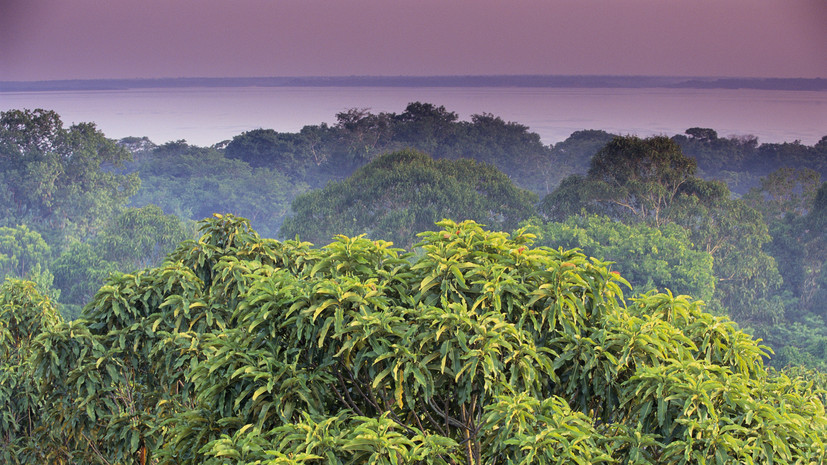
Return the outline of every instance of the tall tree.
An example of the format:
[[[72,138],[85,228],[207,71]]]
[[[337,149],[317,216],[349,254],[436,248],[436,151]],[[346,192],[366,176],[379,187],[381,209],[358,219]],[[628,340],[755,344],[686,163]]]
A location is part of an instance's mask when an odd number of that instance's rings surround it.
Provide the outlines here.
[[[816,193],[821,183],[821,174],[809,168],[797,168],[783,167],[773,172],[761,179],[759,187],[751,189],[743,198],[749,205],[762,213],[768,222],[783,219],[788,213],[798,217],[806,214],[812,206],[815,200]]]
[[[690,231],[673,223],[656,228],[643,223],[627,225],[603,216],[590,215],[569,217],[565,222],[554,222],[542,223],[534,219],[528,223],[530,232],[538,235],[536,245],[567,249],[580,249],[586,255],[614,262],[611,267],[621,273],[632,285],[634,293],[644,293],[654,289],[689,295],[708,302],[713,298],[716,284],[712,255],[705,251],[694,250],[690,237]]]
[[[51,250],[40,234],[24,225],[20,225],[16,227],[0,227],[0,280],[5,277],[28,278],[33,270],[37,267],[46,267],[50,259]]]
[[[11,465],[43,463],[68,463],[70,453],[65,446],[63,433],[48,422],[50,405],[43,401],[39,388],[40,378],[31,368],[33,341],[41,334],[52,330],[63,321],[60,314],[50,300],[39,292],[34,283],[15,279],[8,279],[0,283],[0,462]]]
[[[153,204],[140,208],[126,208],[95,237],[84,243],[74,242],[51,264],[55,278],[55,286],[62,291],[61,303],[68,304],[79,308],[88,303],[110,274],[116,272],[129,273],[152,266],[158,266],[167,255],[174,250],[179,243],[195,236],[194,223],[183,220],[174,215],[165,215],[161,209]]]
[[[10,226],[25,224],[37,231],[52,245],[71,238],[83,239],[92,235],[108,221],[138,188],[140,179],[135,175],[121,175],[107,168],[113,165],[117,166],[131,158],[129,152],[107,138],[90,123],[75,124],[66,130],[56,112],[41,110],[13,110],[0,113],[0,198],[0,224]]]
[[[332,183],[320,190],[310,192],[299,197],[293,203],[293,216],[287,218],[280,232],[281,237],[299,236],[304,240],[315,242],[325,241],[337,233],[352,235],[365,233],[374,238],[384,237],[401,246],[409,246],[416,241],[415,234],[426,230],[442,218],[472,219],[505,228],[515,228],[519,222],[532,214],[535,195],[514,186],[508,177],[491,166],[468,160],[434,160],[426,154],[410,150],[385,154],[359,170],[346,180]]]
[[[539,209],[549,219],[560,221],[584,211],[607,216],[628,223],[644,222],[656,226],[675,223],[689,230],[692,242],[698,250],[711,254],[714,259],[717,300],[738,320],[745,323],[776,321],[783,317],[783,305],[770,299],[782,282],[774,260],[761,249],[770,239],[766,223],[760,213],[733,197],[725,184],[717,181],[705,181],[695,176],[696,166],[693,159],[684,156],[676,142],[664,137],[641,139],[634,137],[616,137],[593,158],[587,175],[566,177],[557,189],[543,199]]]
[[[623,278],[577,252],[532,247],[530,234],[489,232],[472,222],[441,222],[439,229],[422,234],[422,254],[402,255],[385,241],[341,236],[321,250],[305,244],[261,239],[242,218],[216,217],[203,224],[201,239],[184,243],[163,266],[131,275],[114,276],[75,323],[54,325],[32,338],[26,370],[37,383],[39,405],[47,405],[42,422],[58,435],[32,438],[48,455],[23,463],[67,463],[54,451],[57,444],[84,463],[237,464],[432,464],[711,463],[817,463],[824,458],[827,423],[822,394],[804,379],[780,375],[762,366],[765,349],[725,318],[709,315],[690,297],[651,293],[626,302],[622,295]]]
[[[551,148],[552,156],[552,163],[548,164],[544,174],[546,178],[546,195],[559,185],[562,180],[573,174],[584,175],[588,172],[591,158],[610,142],[614,136],[602,130],[580,130],[573,133],[566,139],[556,144]]]

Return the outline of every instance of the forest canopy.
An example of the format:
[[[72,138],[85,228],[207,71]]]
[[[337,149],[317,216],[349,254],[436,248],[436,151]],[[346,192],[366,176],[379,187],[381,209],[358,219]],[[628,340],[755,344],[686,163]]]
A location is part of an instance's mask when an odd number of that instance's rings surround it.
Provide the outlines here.
[[[55,112],[19,110],[0,113],[0,272],[4,278],[0,344],[5,344],[0,392],[2,439],[15,460],[26,462],[238,463],[244,460],[313,463],[328,450],[353,463],[365,462],[364,450],[348,441],[369,436],[392,447],[369,457],[426,462],[537,461],[544,451],[526,446],[575,430],[587,433],[561,450],[555,441],[547,460],[588,452],[593,463],[627,457],[629,462],[692,461],[784,460],[809,454],[823,437],[822,406],[827,368],[827,188],[827,137],[816,144],[760,144],[751,137],[721,137],[711,128],[689,128],[683,136],[640,138],[584,129],[549,147],[526,127],[485,113],[463,121],[444,107],[415,101],[398,114],[355,109],[340,112],[334,125],[307,126],[295,134],[256,129],[209,148],[178,141],[157,145],[143,137],[111,141],[90,122],[65,127]],[[794,424],[789,445],[769,417]],[[309,442],[310,430],[324,439],[302,450],[288,448]],[[514,430],[493,429],[510,417]]]
[[[300,238],[321,244],[336,234],[366,234],[407,246],[416,242],[416,235],[443,218],[473,219],[495,229],[511,230],[523,221],[544,232],[550,247],[579,247],[588,254],[615,260],[640,293],[653,289],[687,292],[706,301],[708,310],[731,317],[775,348],[774,366],[803,365],[827,370],[827,257],[821,232],[817,197],[827,165],[827,138],[810,147],[799,143],[761,144],[752,136],[720,136],[714,129],[697,127],[670,138],[618,137],[600,130],[579,130],[564,141],[546,147],[527,127],[484,112],[461,121],[456,113],[435,104],[412,102],[400,113],[373,113],[366,109],[349,109],[336,115],[336,124],[307,126],[293,134],[258,128],[211,147],[198,147],[179,141],[157,145],[146,138],[130,137],[114,143],[88,122],[65,128],[56,113],[44,110],[16,110],[2,113],[0,180],[7,198],[0,249],[0,274],[31,280],[57,303],[63,315],[74,319],[110,273],[155,265],[184,237],[193,237],[193,222],[217,212],[244,215],[267,237]],[[619,224],[598,228],[594,214]],[[622,228],[630,235],[623,244],[613,240]],[[709,279],[705,255],[712,258],[712,283]]]
[[[201,223],[201,238],[184,242],[158,267],[110,277],[78,319],[67,323],[30,282],[7,281],[0,292],[0,348],[2,371],[0,439],[5,463],[317,464],[478,463],[817,463],[824,459],[827,419],[824,408],[825,392],[812,383],[765,368],[762,359],[767,350],[726,318],[705,313],[700,303],[688,297],[653,292],[625,300],[626,280],[606,264],[577,252],[532,247],[533,236],[521,229],[512,234],[485,230],[474,222],[440,221],[439,229],[420,234],[422,254],[410,255],[384,241],[342,236],[322,248],[311,248],[307,243],[262,239],[243,218],[219,216]]]

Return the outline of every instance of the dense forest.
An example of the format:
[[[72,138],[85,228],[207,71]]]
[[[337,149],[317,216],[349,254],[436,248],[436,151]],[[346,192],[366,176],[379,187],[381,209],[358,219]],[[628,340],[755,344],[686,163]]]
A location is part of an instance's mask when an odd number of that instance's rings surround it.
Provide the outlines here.
[[[443,107],[416,101],[397,114],[354,109],[336,115],[336,124],[307,126],[296,134],[258,128],[208,148],[177,141],[158,145],[145,138],[109,139],[90,122],[65,127],[56,112],[19,110],[0,113],[0,275],[7,278],[0,294],[0,460],[10,463],[758,463],[823,463],[827,431],[824,406],[827,381],[827,174],[827,135],[814,145],[762,143],[750,136],[720,137],[712,128],[688,128],[684,134],[641,138],[585,129],[549,146],[526,126],[483,113],[464,121]]]

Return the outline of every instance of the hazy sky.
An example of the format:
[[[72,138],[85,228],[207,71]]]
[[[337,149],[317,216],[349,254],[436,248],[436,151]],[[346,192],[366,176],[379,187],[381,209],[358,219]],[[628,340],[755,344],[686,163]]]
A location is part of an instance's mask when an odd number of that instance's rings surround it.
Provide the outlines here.
[[[678,75],[778,77],[827,77],[827,0],[135,0],[0,0],[0,80],[40,80],[86,78],[371,75],[558,74]]]

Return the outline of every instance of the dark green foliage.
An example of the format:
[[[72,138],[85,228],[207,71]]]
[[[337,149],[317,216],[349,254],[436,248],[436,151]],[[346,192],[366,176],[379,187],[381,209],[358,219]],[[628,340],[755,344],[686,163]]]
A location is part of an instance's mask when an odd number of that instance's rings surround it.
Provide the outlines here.
[[[583,178],[575,176],[564,181],[557,189],[544,199],[540,207],[547,217],[559,220],[578,213],[583,207],[595,213],[608,214],[613,217],[629,221],[649,221],[657,225],[667,222],[667,209],[679,195],[684,184],[694,176],[696,168],[694,160],[683,155],[677,145],[667,137],[656,137],[649,139],[640,139],[636,137],[615,137],[592,158],[587,176]]]
[[[698,174],[705,179],[725,182],[731,190],[739,194],[743,194],[749,189],[756,186],[761,175],[753,170],[756,168],[754,162],[759,140],[753,136],[735,137],[718,137],[714,130],[707,128],[690,128],[685,132],[689,137],[682,135],[677,135],[672,138],[681,148],[684,154],[696,160],[698,167]]]
[[[67,246],[65,250],[51,265],[51,269],[55,277],[55,286],[61,290],[61,303],[80,307],[88,303],[106,279],[113,272],[118,270],[115,264],[105,261],[90,243],[73,242]]]
[[[526,127],[488,114],[474,115],[469,122],[438,105],[411,103],[402,114],[350,110],[337,115],[337,125],[308,126],[296,134],[250,131],[227,143],[227,148],[199,148],[178,141],[156,148],[146,139],[121,142],[138,152],[134,165],[144,179],[144,188],[134,200],[142,205],[153,198],[180,216],[209,216],[213,211],[243,211],[273,236],[289,201],[307,186],[355,175],[295,202],[303,238],[323,243],[342,232],[323,249],[308,243],[262,239],[246,219],[220,215],[203,223],[199,239],[186,241],[159,263],[182,238],[193,237],[186,224],[153,206],[121,210],[137,183],[115,166],[129,156],[86,123],[64,130],[56,113],[4,112],[0,129],[0,181],[6,222],[0,224],[0,266],[37,284],[9,281],[0,289],[0,463],[823,463],[827,423],[824,375],[799,366],[825,369],[827,334],[827,184],[819,186],[814,171],[774,172],[759,184],[756,173],[790,162],[817,170],[827,137],[812,148],[800,144],[758,144],[754,139],[719,138],[713,129],[689,128],[686,137],[614,138],[602,131],[581,131],[553,147],[544,147]],[[415,254],[406,254],[381,238],[412,247],[415,234],[445,217],[472,218],[498,229],[512,229],[533,212],[531,194],[514,187],[504,170],[521,185],[545,194],[564,174],[581,173],[567,178],[542,207],[562,222],[532,224],[549,248],[532,248],[532,234],[487,232],[474,222],[440,221],[440,230],[422,233]],[[731,171],[721,178],[759,187],[742,200],[735,199],[724,183],[697,178],[688,147],[704,155],[697,158],[699,176],[716,164]],[[729,320],[702,312],[702,304],[683,293],[708,300],[715,312],[727,312],[777,351],[773,357]],[[646,293],[625,301],[621,290],[631,281],[633,293],[655,287],[671,291]],[[64,323],[48,297],[59,298],[63,314],[81,318]],[[609,264],[566,249],[574,247],[617,263]],[[597,155],[588,171],[579,155]],[[438,159],[410,150],[418,146]]]
[[[76,306],[82,306],[89,302],[108,276],[114,271],[129,272],[152,266],[157,266],[181,241],[194,236],[194,224],[184,222],[174,215],[165,215],[159,207],[152,205],[141,208],[126,208],[95,237],[84,243],[73,242],[66,249],[51,265],[55,278],[55,286],[62,291],[61,303]]]
[[[549,168],[550,173],[543,173],[547,175],[546,195],[564,179],[573,174],[585,175],[588,171],[591,158],[610,142],[615,136],[601,130],[581,130],[573,133],[565,140],[555,144],[552,148],[552,162]]]
[[[127,208],[95,238],[95,245],[104,260],[115,263],[121,268],[132,270],[156,265],[181,242],[195,235],[194,223],[183,222],[175,215],[165,215],[159,206],[149,205],[142,208]]]
[[[107,222],[136,190],[139,183],[137,176],[124,176],[102,168],[106,166],[121,164],[130,158],[129,152],[109,140],[90,123],[76,124],[65,130],[58,114],[43,110],[13,110],[0,113],[0,226],[13,227],[24,224],[41,234],[51,246],[59,246],[70,239],[84,239]]]
[[[768,223],[781,220],[788,214],[799,216],[806,214],[814,204],[817,191],[821,183],[819,173],[808,168],[780,168],[760,180],[759,186],[750,190],[743,198],[749,205],[762,213]]]
[[[814,294],[818,292],[818,276],[827,258],[827,251],[823,229],[817,220],[822,212],[816,206],[817,190],[821,184],[819,174],[806,168],[798,170],[782,168],[761,180],[761,187],[751,190],[743,199],[762,213],[769,226],[772,241],[765,248],[776,260],[784,280],[783,289],[798,297],[805,310],[815,303]]]
[[[259,129],[248,131],[234,138],[226,147],[224,151],[227,158],[241,160],[249,164],[251,168],[272,168],[275,172],[287,175],[294,180],[302,179],[305,175],[305,167],[301,156],[303,151],[308,149],[306,139],[302,134],[292,133],[278,133],[271,129]]]
[[[30,230],[26,225],[20,225],[16,227],[0,227],[0,279],[7,277],[29,278],[33,270],[39,266],[45,267],[48,262],[51,252],[50,248],[38,232]]]
[[[773,240],[764,247],[773,256],[784,280],[775,300],[782,302],[785,309],[786,320],[774,325],[763,325],[755,327],[755,333],[772,344],[778,354],[775,362],[778,366],[799,365],[827,370],[827,265],[827,237],[824,232],[824,204],[827,183],[819,186],[820,176],[815,172],[805,168],[797,170],[782,168],[761,180],[761,188],[752,189],[744,199],[764,214]]]
[[[227,145],[226,154],[230,158],[248,161],[252,166],[272,168],[289,175],[292,182],[301,182],[313,187],[324,187],[328,181],[344,179],[366,164],[383,154],[409,148],[427,153],[436,159],[450,159],[467,158],[491,164],[514,179],[518,186],[536,192],[546,193],[550,190],[549,177],[558,172],[554,167],[550,148],[542,144],[537,134],[529,132],[528,127],[488,114],[472,115],[470,121],[459,121],[457,114],[430,103],[415,102],[409,104],[402,113],[372,113],[366,109],[352,109],[336,114],[337,122],[334,126],[307,126],[298,134],[279,133],[264,129],[249,131],[236,137]]]
[[[705,179],[725,181],[733,192],[744,194],[751,189],[758,188],[762,178],[782,168],[791,168],[798,169],[805,168],[818,172],[823,176],[827,176],[827,146],[824,142],[827,136],[813,146],[806,146],[797,141],[790,143],[769,143],[759,144],[755,136],[729,137],[718,137],[714,130],[707,128],[691,128],[686,131],[687,136],[677,135],[673,137],[686,155],[695,159],[698,163],[699,175]]]
[[[706,189],[709,184],[720,184],[715,182],[697,181],[691,184],[699,187],[680,197],[671,210],[672,221],[690,230],[691,238],[697,249],[708,252],[713,256],[715,274],[718,281],[716,285],[716,297],[722,307],[737,321],[746,325],[762,323],[777,323],[783,320],[785,309],[774,296],[778,291],[782,281],[774,259],[762,249],[771,239],[767,226],[761,214],[738,199],[732,199],[726,187],[722,185]]]
[[[296,195],[304,190],[304,186],[289,181],[285,172],[271,164],[266,168],[256,166],[264,163],[260,161],[253,166],[244,161],[225,158],[220,150],[190,146],[183,142],[170,142],[154,149],[136,168],[141,177],[142,187],[130,201],[133,206],[159,205],[165,212],[174,214],[183,219],[196,219],[210,216],[214,213],[234,212],[249,217],[266,236],[275,237],[290,203]]]
[[[50,463],[49,457],[65,456],[60,444],[62,433],[47,422],[49,405],[44,402],[39,390],[40,376],[35,373],[30,363],[32,356],[32,341],[40,334],[51,329],[63,320],[49,300],[39,293],[34,283],[17,280],[5,280],[0,287],[0,462],[7,464],[23,464]]]
[[[778,322],[783,318],[784,308],[773,296],[782,282],[774,261],[762,248],[770,239],[767,226],[761,214],[740,200],[733,199],[725,184],[715,181],[705,181],[695,176],[695,162],[683,155],[676,142],[664,137],[641,139],[634,137],[616,137],[593,158],[587,176],[571,176],[541,202],[539,209],[549,219],[560,222],[582,212],[605,215],[628,224],[643,223],[658,227],[673,223],[688,229],[694,249],[713,256],[714,272],[717,280],[714,307],[721,307],[741,323]]]
[[[471,219],[505,229],[515,228],[520,221],[531,215],[536,196],[513,185],[508,177],[491,166],[468,160],[435,160],[420,152],[406,150],[381,156],[344,181],[331,183],[323,189],[310,192],[296,199],[293,205],[293,216],[286,219],[280,233],[284,237],[298,236],[305,240],[319,242],[337,233],[349,235],[367,234],[374,238],[384,237],[406,248],[415,242],[415,236],[443,218]]]

